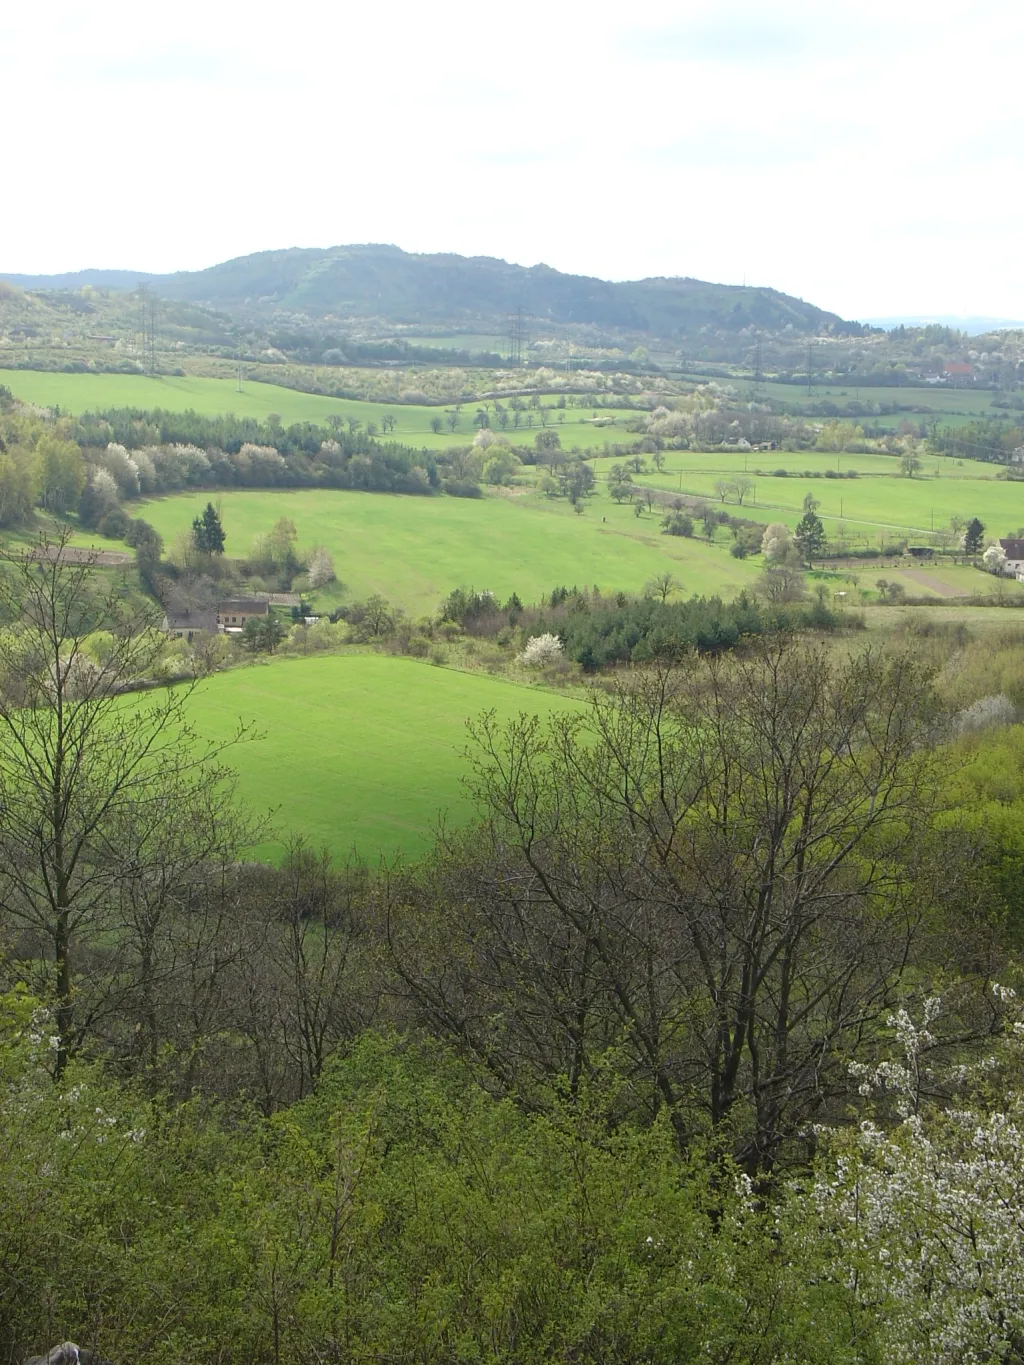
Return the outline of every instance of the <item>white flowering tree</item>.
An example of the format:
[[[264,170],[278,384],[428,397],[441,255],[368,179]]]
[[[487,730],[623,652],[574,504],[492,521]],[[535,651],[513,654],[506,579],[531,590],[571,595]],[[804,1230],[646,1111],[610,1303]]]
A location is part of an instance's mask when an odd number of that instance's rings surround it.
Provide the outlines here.
[[[322,587],[336,579],[333,559],[329,552],[323,547],[316,547],[310,553],[307,563],[307,571],[310,589],[314,589]]]
[[[998,576],[1006,574],[1007,555],[999,544],[993,544],[986,549],[982,557],[983,565],[988,572]]]
[[[556,634],[546,633],[529,639],[519,658],[519,662],[523,667],[536,668],[549,667],[558,663],[564,656],[563,644]]]
[[[767,560],[777,561],[785,559],[791,544],[789,529],[783,523],[772,523],[766,527],[762,539],[761,552]]]
[[[995,1050],[979,1064],[941,1069],[928,1065],[935,1041],[932,1030],[943,1009],[938,998],[927,1001],[919,1024],[903,1009],[890,1019],[897,1045],[895,1058],[872,1068],[855,1067],[863,1095],[887,1098],[895,1109],[896,1123],[888,1128],[870,1119],[850,1134],[830,1136],[832,1159],[828,1173],[820,1175],[813,1191],[821,1226],[834,1240],[836,1265],[862,1305],[874,1307],[888,1361],[920,1365],[986,1365],[997,1361],[1020,1360],[1024,1341],[1024,1095],[1020,1080],[1024,1066],[1024,1024],[1013,991],[996,986],[997,1004],[1007,1013],[1007,1027]],[[950,1098],[941,1104],[933,1097],[946,1091]]]

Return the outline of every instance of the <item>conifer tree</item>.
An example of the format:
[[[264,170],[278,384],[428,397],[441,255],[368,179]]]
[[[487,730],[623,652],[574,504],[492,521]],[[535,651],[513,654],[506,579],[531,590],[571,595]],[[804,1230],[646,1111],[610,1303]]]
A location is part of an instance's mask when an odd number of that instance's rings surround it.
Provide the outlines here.
[[[202,553],[223,554],[225,545],[225,535],[219,515],[212,503],[208,502],[201,517],[197,517],[192,524],[192,533],[196,549]]]

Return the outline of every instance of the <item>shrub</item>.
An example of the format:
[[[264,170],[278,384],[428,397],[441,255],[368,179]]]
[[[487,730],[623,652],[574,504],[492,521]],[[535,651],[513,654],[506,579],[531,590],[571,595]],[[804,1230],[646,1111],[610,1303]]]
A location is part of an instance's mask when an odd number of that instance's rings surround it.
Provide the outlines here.
[[[981,697],[956,716],[956,728],[959,733],[974,733],[990,728],[1010,725],[1016,722],[1016,710],[1009,698],[1004,693]]]
[[[676,536],[692,537],[694,532],[694,523],[691,517],[679,510],[673,510],[664,517],[662,523],[663,533]]]
[[[732,556],[740,559],[744,559],[751,555],[758,553],[761,549],[763,537],[759,526],[754,526],[733,525],[734,544],[730,547]]]
[[[131,525],[131,520],[123,509],[118,506],[105,513],[98,522],[96,528],[99,533],[108,539],[123,540]]]
[[[561,661],[564,656],[564,651],[562,643],[558,636],[550,633],[546,633],[529,639],[522,653],[518,657],[518,661],[523,667],[538,668],[550,667]]]

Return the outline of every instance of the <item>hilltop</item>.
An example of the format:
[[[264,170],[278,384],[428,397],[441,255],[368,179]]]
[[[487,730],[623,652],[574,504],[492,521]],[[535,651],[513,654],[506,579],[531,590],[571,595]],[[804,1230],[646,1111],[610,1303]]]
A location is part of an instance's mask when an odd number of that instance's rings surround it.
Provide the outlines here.
[[[487,257],[409,253],[391,245],[355,245],[318,249],[288,249],[243,256],[200,271],[159,275],[113,270],[89,270],[54,276],[0,275],[23,290],[132,289],[144,282],[162,298],[213,308],[250,324],[290,317],[374,320],[404,327],[427,324],[436,327],[496,327],[504,333],[509,315],[520,309],[528,324],[597,330],[615,339],[625,336],[671,344],[711,333],[736,335],[750,327],[768,333],[808,334],[858,332],[860,326],[774,289],[724,285],[678,277],[615,282],[560,272],[545,265],[526,267]]]

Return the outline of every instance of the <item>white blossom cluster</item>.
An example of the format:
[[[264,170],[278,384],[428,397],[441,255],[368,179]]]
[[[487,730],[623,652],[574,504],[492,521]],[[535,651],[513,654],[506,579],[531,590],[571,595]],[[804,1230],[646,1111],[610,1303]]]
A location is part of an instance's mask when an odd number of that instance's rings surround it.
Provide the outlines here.
[[[530,638],[518,658],[519,663],[525,667],[538,668],[551,666],[558,663],[563,657],[563,646],[558,636],[550,632]]]
[[[839,1246],[849,1285],[863,1304],[877,1305],[891,1360],[922,1365],[981,1365],[1002,1359],[1024,1336],[1024,1093],[1008,1092],[995,1112],[979,1096],[982,1081],[998,1061],[1024,1059],[1024,1025],[1011,1026],[1002,1045],[1016,1056],[946,1071],[940,1080],[961,1088],[949,1107],[930,1106],[923,1097],[936,1079],[922,1061],[934,1041],[930,1029],[941,1009],[938,999],[928,1001],[920,1025],[903,1010],[890,1019],[902,1059],[873,1068],[855,1067],[864,1094],[884,1093],[895,1100],[900,1122],[889,1132],[870,1120],[863,1123],[852,1141],[837,1140],[837,1157],[827,1174],[821,1173],[813,1190],[817,1216]],[[1017,1008],[1012,991],[996,988],[1001,1004],[1011,1013]]]

